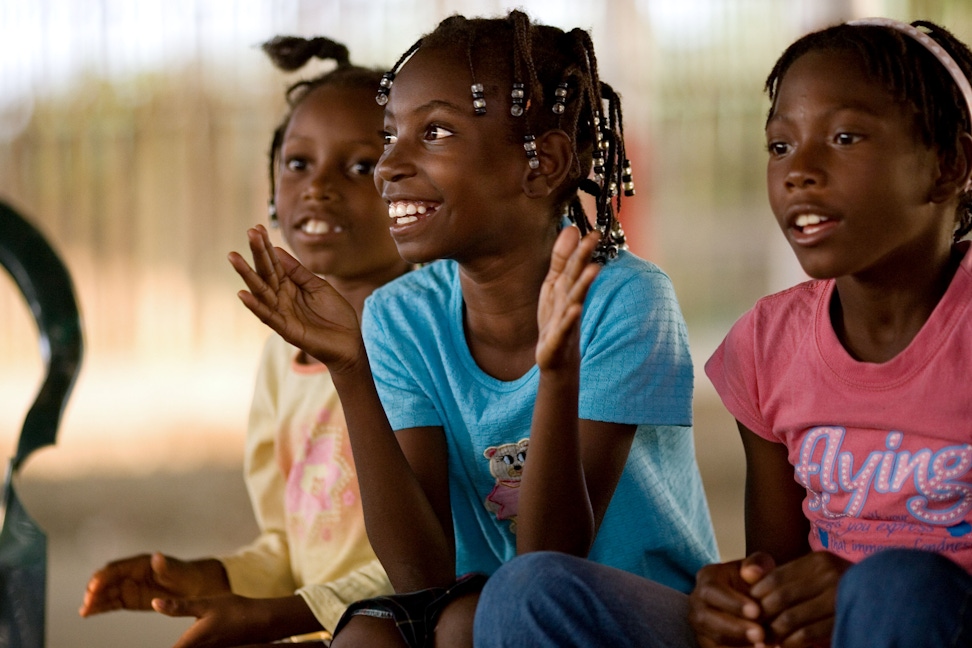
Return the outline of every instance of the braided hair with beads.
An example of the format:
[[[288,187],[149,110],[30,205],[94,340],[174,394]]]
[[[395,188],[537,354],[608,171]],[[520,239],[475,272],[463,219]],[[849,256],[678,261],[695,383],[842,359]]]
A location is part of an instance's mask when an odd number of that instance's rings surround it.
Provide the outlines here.
[[[559,194],[556,217],[566,216],[584,234],[595,229],[601,233],[595,259],[601,264],[614,257],[625,245],[625,236],[618,220],[623,195],[634,195],[630,163],[626,157],[620,97],[611,86],[600,80],[593,44],[589,33],[581,28],[567,32],[555,27],[533,23],[523,11],[513,10],[504,18],[468,18],[458,15],[450,16],[412,45],[380,79],[377,103],[386,104],[396,75],[408,59],[420,48],[464,47],[470,66],[471,109],[477,116],[495,108],[486,105],[483,85],[476,80],[477,70],[490,69],[509,79],[508,89],[504,93],[510,100],[502,107],[510,122],[511,138],[522,143],[530,167],[537,165],[535,135],[560,128],[570,136],[573,148],[573,165]],[[583,208],[579,190],[594,196],[596,215],[592,224]]]

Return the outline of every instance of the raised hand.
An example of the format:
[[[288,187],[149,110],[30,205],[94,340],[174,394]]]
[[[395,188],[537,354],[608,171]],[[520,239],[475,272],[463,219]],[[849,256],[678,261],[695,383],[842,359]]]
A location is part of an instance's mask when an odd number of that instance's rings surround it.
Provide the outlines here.
[[[689,618],[701,648],[719,648],[733,646],[765,646],[766,632],[762,624],[763,613],[758,600],[751,595],[751,586],[773,570],[775,565],[769,554],[757,553],[742,560],[704,566],[697,574],[696,585],[689,598],[690,606]]]
[[[589,288],[600,270],[600,266],[592,262],[591,257],[599,239],[598,232],[591,232],[582,239],[576,227],[566,227],[558,236],[553,248],[549,271],[542,284],[538,308],[538,320],[539,334],[536,350],[536,363],[541,370],[559,368],[569,359],[579,363],[578,335],[583,305]]]
[[[207,596],[230,592],[229,586],[223,565],[214,559],[184,561],[157,553],[140,555],[111,562],[93,574],[87,586],[79,613],[82,617],[120,609],[135,610],[152,610],[151,601],[159,597],[177,598]]]
[[[762,611],[763,623],[767,630],[769,641],[784,648],[829,647],[834,624],[837,589],[839,580],[852,563],[829,552],[816,551],[791,561],[769,572],[752,585],[749,593],[758,603]]]
[[[285,251],[272,245],[267,232],[262,225],[248,230],[249,244],[253,258],[253,268],[236,252],[230,252],[229,260],[250,291],[240,291],[238,295],[244,305],[262,321],[288,341],[327,365],[332,373],[338,373],[360,361],[364,354],[359,323],[353,307],[328,283],[302,266],[297,260]]]

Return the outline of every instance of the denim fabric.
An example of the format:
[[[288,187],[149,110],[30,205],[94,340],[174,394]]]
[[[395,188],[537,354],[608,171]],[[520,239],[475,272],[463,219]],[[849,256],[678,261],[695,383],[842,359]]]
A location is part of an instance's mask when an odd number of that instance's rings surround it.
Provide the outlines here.
[[[851,567],[842,577],[838,591],[836,623],[832,648],[947,648],[972,646],[972,576],[949,559],[931,552],[902,549],[889,549],[876,554]]]
[[[487,581],[477,608],[474,629],[475,648],[521,648],[530,646],[571,647],[607,646],[611,648],[693,648],[697,645],[687,619],[688,601],[686,594],[630,573],[572,556],[551,552],[537,552],[520,556],[505,564]]]

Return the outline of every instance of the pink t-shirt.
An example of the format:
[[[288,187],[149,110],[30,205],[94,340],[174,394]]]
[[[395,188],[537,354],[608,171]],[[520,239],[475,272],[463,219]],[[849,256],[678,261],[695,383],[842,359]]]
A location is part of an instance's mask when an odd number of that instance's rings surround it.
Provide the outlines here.
[[[961,243],[964,258],[943,298],[911,344],[893,359],[883,363],[858,362],[841,345],[831,325],[828,308],[834,288],[834,281],[810,281],[760,300],[734,326],[704,368],[726,406],[736,419],[759,436],[786,445],[795,480],[808,489],[802,510],[811,523],[810,544],[814,550],[828,550],[854,562],[884,548],[899,547],[928,550],[946,554],[972,573],[972,348],[972,260],[968,243]]]

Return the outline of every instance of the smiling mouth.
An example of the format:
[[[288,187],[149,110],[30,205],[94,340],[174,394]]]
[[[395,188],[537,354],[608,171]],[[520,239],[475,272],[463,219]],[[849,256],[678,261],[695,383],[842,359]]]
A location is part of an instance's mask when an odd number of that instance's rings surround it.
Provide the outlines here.
[[[797,217],[793,223],[794,227],[804,234],[812,234],[822,229],[826,223],[830,222],[830,218],[815,214],[804,214]]]
[[[397,225],[403,225],[412,223],[418,221],[419,217],[435,210],[436,207],[428,205],[424,202],[420,201],[398,201],[389,203],[388,212],[389,217],[394,220]]]
[[[326,221],[315,219],[310,219],[301,224],[300,229],[304,233],[312,235],[322,235],[332,233],[339,233],[343,231],[343,227],[339,225],[332,225]]]

